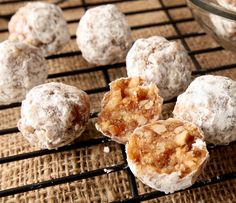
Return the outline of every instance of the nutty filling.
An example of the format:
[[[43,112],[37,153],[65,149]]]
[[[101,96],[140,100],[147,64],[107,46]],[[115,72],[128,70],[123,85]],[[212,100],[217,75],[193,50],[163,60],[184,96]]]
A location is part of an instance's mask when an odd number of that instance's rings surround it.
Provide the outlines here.
[[[100,127],[104,134],[112,136],[118,136],[120,137],[125,136],[129,136],[137,126],[145,125],[149,120],[157,120],[160,114],[162,105],[162,99],[158,95],[158,90],[155,85],[149,86],[142,86],[143,82],[138,76],[134,78],[125,78],[111,83],[111,90],[105,96],[103,102],[102,110],[98,118],[97,123]]]
[[[147,125],[141,129],[137,130],[135,135],[131,137],[128,150],[129,158],[138,164],[140,164],[144,167],[149,166],[154,168],[159,173],[164,173],[169,174],[176,171],[181,171],[181,179],[187,175],[192,171],[198,168],[206,156],[207,152],[205,148],[200,149],[196,147],[193,147],[193,145],[198,138],[203,139],[197,130],[197,129],[187,124],[176,123],[170,123],[166,125],[160,121],[159,123]]]

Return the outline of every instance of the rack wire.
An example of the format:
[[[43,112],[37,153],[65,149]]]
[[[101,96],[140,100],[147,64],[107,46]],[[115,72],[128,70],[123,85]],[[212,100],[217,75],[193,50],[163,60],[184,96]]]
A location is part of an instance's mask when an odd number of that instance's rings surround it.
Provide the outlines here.
[[[192,17],[188,18],[175,20],[170,13],[171,10],[185,8],[187,7],[186,3],[181,3],[177,5],[167,6],[166,5],[164,0],[156,0],[161,6],[157,8],[146,9],[135,11],[125,12],[125,15],[130,16],[128,15],[143,14],[149,12],[163,11],[169,19],[164,22],[152,23],[141,25],[132,26],[131,29],[134,30],[170,25],[174,28],[176,35],[168,36],[167,39],[172,40],[180,40],[188,52],[195,67],[195,69],[192,74],[196,76],[218,71],[234,69],[236,68],[236,63],[219,66],[208,69],[203,68],[196,58],[199,55],[224,50],[219,46],[195,50],[191,50],[191,49],[186,41],[186,39],[194,37],[204,36],[207,34],[203,32],[192,32],[185,34],[183,34],[177,25],[180,23],[191,22],[195,21]],[[123,159],[123,163],[114,165],[107,167],[62,177],[30,184],[23,185],[18,187],[0,190],[0,197],[4,197],[33,190],[37,190],[43,188],[93,177],[100,176],[107,173],[104,169],[109,170],[113,173],[119,171],[126,171],[130,189],[131,197],[113,202],[140,202],[164,196],[167,194],[158,191],[154,191],[143,194],[139,194],[135,177],[133,175],[127,166],[126,157],[124,146],[121,145]],[[4,157],[0,157],[0,164],[3,164],[54,153],[62,152],[74,149],[84,148],[94,146],[103,143],[108,143],[112,141],[107,138],[103,137],[75,143],[55,150],[41,150],[8,156]],[[125,63],[120,63],[112,65],[95,67],[86,68],[88,67],[74,69],[74,70],[50,74],[48,79],[72,76],[87,73],[101,71],[106,84],[104,87],[100,87],[84,90],[89,94],[99,93],[108,91],[111,79],[108,71],[114,69],[118,69],[125,66]],[[236,171],[230,173],[226,173],[220,176],[212,177],[211,179],[201,180],[197,181],[194,185],[186,190],[188,190],[226,181],[236,179]],[[129,2],[140,1],[138,0],[132,0],[122,1],[122,0],[86,3],[86,0],[82,0],[80,4],[65,6],[62,7],[63,11],[72,9],[83,8],[85,12],[90,7],[111,3]],[[47,57],[47,59],[55,59],[81,55],[81,51],[68,51],[70,52],[60,53]],[[10,134],[19,132],[18,131],[17,127],[0,129],[0,136],[7,136]],[[15,103],[8,105],[0,106],[0,110],[4,110],[13,108],[20,107],[21,103]],[[1,9],[1,5],[18,3],[22,0],[8,0],[0,2],[0,11]],[[214,150],[221,147],[223,148],[235,145],[236,141],[227,146],[215,146],[209,145],[208,150]],[[9,20],[13,13],[1,14],[0,19]],[[68,24],[77,23],[79,19],[68,20]],[[7,33],[7,28],[0,28],[0,33]],[[92,118],[96,118],[98,112],[94,112],[89,116]],[[68,0],[54,2],[59,5]],[[174,99],[165,103],[171,103],[175,101]],[[75,39],[76,35],[72,35],[71,38]]]

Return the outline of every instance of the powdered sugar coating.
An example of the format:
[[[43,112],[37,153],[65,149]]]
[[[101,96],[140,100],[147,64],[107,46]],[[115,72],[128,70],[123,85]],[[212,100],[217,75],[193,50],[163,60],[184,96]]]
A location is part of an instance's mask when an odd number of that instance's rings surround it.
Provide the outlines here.
[[[187,53],[181,44],[175,42],[171,42],[162,37],[155,36],[145,39],[138,39],[134,44],[130,50],[127,55],[126,61],[127,73],[129,77],[140,76],[149,83],[153,82],[157,85],[160,91],[160,95],[165,99],[163,100],[168,100],[178,95],[184,91],[187,87],[191,80],[191,66],[189,58]]]
[[[131,35],[131,31],[127,23],[124,15],[119,11],[115,5],[105,5],[89,9],[81,19],[78,26],[76,34],[77,36],[77,43],[81,51],[84,58],[90,63],[100,65],[106,65],[124,61],[129,48],[131,47],[132,39]]]
[[[236,11],[236,1],[234,0],[217,0],[217,1],[219,4],[220,5],[225,8],[231,11]]]
[[[52,4],[40,2],[32,2],[34,3],[29,3],[25,6],[19,9],[16,13],[11,19],[8,26],[10,34],[9,39],[12,40],[18,40],[23,41],[37,47],[41,48],[45,56],[55,53],[68,43],[70,36],[68,29],[67,24],[63,16],[61,9],[57,6]]]
[[[230,20],[223,17],[212,14],[209,14],[210,19],[215,29],[216,34],[224,38],[229,40],[236,41],[236,24],[235,22]],[[217,0],[217,1],[222,7],[227,9],[230,11],[236,11],[236,1],[232,0]]]
[[[197,78],[192,82],[184,93],[177,98],[177,102],[173,112],[174,117],[183,119],[192,122],[201,127],[204,132],[206,140],[207,141],[214,144],[227,144],[232,141],[236,140],[236,82],[226,77],[218,76],[206,75]]]
[[[0,44],[0,104],[7,104],[17,102],[21,102],[24,98],[27,92],[33,87],[42,83],[44,83],[47,78],[48,72],[48,67],[46,61],[43,56],[39,49],[27,44],[20,42],[13,42],[6,40]]]
[[[167,193],[171,193],[191,186],[196,180],[204,168],[209,157],[206,147],[206,143],[202,139],[204,136],[199,128],[193,124],[172,118],[167,120],[160,120],[141,127],[136,129],[130,139],[126,146],[127,159],[130,169],[136,177],[140,179],[143,183],[157,190]],[[183,154],[178,155],[179,146],[172,146],[173,150],[172,152],[177,158],[173,161],[172,157],[168,155],[171,149],[168,145],[172,143],[173,138],[168,139],[163,143],[165,137],[171,136],[177,132],[181,134],[180,128],[188,129],[189,136],[193,136],[193,140],[189,143],[184,144],[183,148],[189,148],[188,151]],[[191,168],[187,173],[183,174],[182,168],[186,160],[193,162],[197,162],[194,168]],[[168,171],[172,161],[174,165],[174,170]],[[188,153],[192,153],[194,156],[189,160]],[[182,123],[180,127],[174,127],[178,123]],[[138,152],[138,156],[136,157],[132,154]],[[162,166],[164,171],[160,171],[160,166]],[[157,153],[156,149],[160,149],[159,153]],[[155,160],[155,165],[151,162]],[[163,160],[159,160],[161,156]],[[174,131],[169,131],[170,128]],[[165,123],[167,128],[165,130]],[[159,128],[155,127],[159,125]]]
[[[197,178],[201,173],[205,167],[205,166],[207,162],[206,160],[197,170],[193,171],[185,177],[182,179],[180,179],[180,173],[176,172],[169,174],[158,174],[154,169],[150,168],[143,170],[133,162],[128,159],[128,163],[129,167],[133,174],[137,177],[145,184],[149,186],[154,189],[165,192],[166,194],[175,192],[176,191],[183,189],[185,189],[193,185]]]
[[[209,14],[210,18],[211,21],[215,29],[216,34],[228,40],[236,41],[236,23],[228,19],[222,18],[224,17],[213,15],[215,14]]]
[[[52,82],[35,87],[27,94],[26,98],[22,103],[21,114],[21,118],[18,122],[18,128],[26,139],[33,145],[43,148],[51,149],[59,147],[70,143],[81,135],[85,128],[89,118],[90,108],[89,98],[87,94],[81,90],[80,90],[75,87],[60,83]]]

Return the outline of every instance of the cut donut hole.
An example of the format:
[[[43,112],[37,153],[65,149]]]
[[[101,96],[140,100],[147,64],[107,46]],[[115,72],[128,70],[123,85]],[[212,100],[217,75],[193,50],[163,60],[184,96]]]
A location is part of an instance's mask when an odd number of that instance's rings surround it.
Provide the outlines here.
[[[155,84],[145,85],[143,80],[139,77],[135,77],[133,78],[122,78],[112,82],[110,85],[110,91],[106,93],[102,101],[102,110],[97,119],[96,128],[100,131],[106,136],[110,137],[114,140],[120,143],[126,143],[133,132],[135,128],[146,124],[152,121],[158,120],[161,113],[163,100],[158,94],[158,89]]]
[[[144,183],[155,189],[169,193],[191,186],[193,184],[200,173],[209,155],[204,140],[203,142],[204,136],[201,130],[196,126],[194,124],[176,119],[170,119],[166,120],[160,120],[141,127],[136,129],[132,135],[126,147],[128,164],[132,172]]]

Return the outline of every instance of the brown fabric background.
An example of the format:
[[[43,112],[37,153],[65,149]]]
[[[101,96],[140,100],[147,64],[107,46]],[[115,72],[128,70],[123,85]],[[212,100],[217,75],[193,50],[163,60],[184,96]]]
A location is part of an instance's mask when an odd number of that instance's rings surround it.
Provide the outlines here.
[[[0,190],[4,190],[29,184],[89,171],[124,163],[121,146],[114,142],[106,142],[88,147],[74,148],[60,152],[52,153],[45,155],[8,163],[0,164]],[[58,202],[107,202],[116,200],[120,200],[132,197],[126,170],[120,171],[90,178],[18,194],[2,198],[0,198],[0,202],[14,203],[17,202],[26,203],[31,202],[36,203],[47,202],[51,203]],[[201,203],[236,202],[236,179],[228,180],[219,183],[190,190],[186,190],[147,201],[148,202],[156,202]],[[116,1],[113,1],[123,13],[147,10],[151,11],[126,15],[130,26],[135,27],[143,25],[166,22],[170,21],[164,10],[153,11],[153,9],[161,8],[161,3],[157,0]],[[207,179],[236,171],[236,145],[232,144],[229,146],[218,147],[210,150],[211,158],[204,173],[199,179]],[[100,70],[87,73],[51,79],[47,81],[59,81],[67,84],[74,85],[82,89],[87,90],[106,87],[106,80]],[[13,134],[0,135],[0,157],[4,157],[31,152],[40,150],[29,145],[27,141],[22,137],[20,133],[11,133]],[[204,71],[224,65],[236,63],[236,55],[224,50],[195,55],[196,59]],[[48,59],[51,74],[93,67],[93,65],[89,64],[82,58],[81,54],[52,59]],[[132,34],[135,39],[157,35],[162,35],[166,37],[177,36],[175,29],[171,24],[160,26],[151,26],[144,28],[137,28],[132,30]],[[79,20],[85,11],[80,0],[68,0],[58,5],[63,9],[66,20]],[[0,130],[15,127],[20,115],[20,107],[6,109],[0,110]],[[218,47],[217,43],[207,35],[184,38],[191,51],[210,48]],[[8,3],[0,4],[0,16],[6,16],[0,18],[0,30],[7,29],[8,19],[17,9],[25,4],[25,1],[14,3]],[[176,24],[182,34],[199,33],[204,32],[195,21],[181,22]],[[175,20],[184,20],[192,17],[190,10],[184,6],[182,7],[169,10],[171,17]],[[78,48],[75,42],[75,31],[78,23],[69,23],[69,27],[72,38],[70,42],[60,53],[73,52],[79,52]],[[86,131],[77,142],[102,137],[102,135],[95,130],[94,125],[95,119],[91,119]],[[97,112],[100,108],[100,102],[105,92],[96,93],[90,94],[92,112]],[[125,68],[121,66],[116,68],[109,69],[108,71],[111,81],[122,76],[126,76]],[[236,81],[236,67],[228,70],[208,72],[211,74],[228,76]],[[170,117],[175,103],[164,104],[163,118]],[[136,179],[139,194],[144,194],[153,190]],[[185,0],[164,0],[165,6],[185,5]],[[98,4],[106,2],[105,0],[85,0],[89,7],[93,4]],[[8,38],[8,31],[0,32],[0,42]],[[104,153],[104,146],[109,146],[110,153]],[[54,0],[47,0],[47,2],[57,2]],[[77,8],[70,8],[78,5],[82,5]],[[192,70],[197,70],[193,64]],[[5,2],[8,0],[0,0],[0,2]]]

